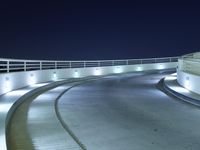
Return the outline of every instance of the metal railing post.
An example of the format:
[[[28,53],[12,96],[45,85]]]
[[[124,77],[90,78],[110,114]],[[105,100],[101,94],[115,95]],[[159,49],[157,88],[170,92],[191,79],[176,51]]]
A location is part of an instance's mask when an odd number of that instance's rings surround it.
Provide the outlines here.
[[[100,67],[100,61],[98,61],[98,67]]]
[[[69,68],[72,68],[72,65],[70,60],[69,64]]]
[[[40,60],[39,64],[40,62],[40,70],[42,70],[42,62]]]
[[[26,68],[26,61],[24,61],[24,71],[28,70]]]
[[[86,66],[86,62],[84,60],[83,64],[84,62],[84,69]]]
[[[10,63],[11,62],[7,61],[7,73],[11,72],[10,71],[10,65],[9,67]]]
[[[54,68],[57,69],[57,61],[55,61],[55,65]]]

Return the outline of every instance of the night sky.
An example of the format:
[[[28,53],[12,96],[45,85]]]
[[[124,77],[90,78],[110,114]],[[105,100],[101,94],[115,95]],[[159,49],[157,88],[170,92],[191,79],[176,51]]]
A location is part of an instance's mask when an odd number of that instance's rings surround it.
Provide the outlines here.
[[[176,56],[200,50],[200,3],[189,1],[188,2],[178,1],[132,1],[131,3],[126,1],[83,1],[79,1],[73,0],[40,2],[34,1],[19,1],[15,1],[1,2],[0,7],[0,58],[43,59],[67,60],[100,59],[115,59],[138,58]]]

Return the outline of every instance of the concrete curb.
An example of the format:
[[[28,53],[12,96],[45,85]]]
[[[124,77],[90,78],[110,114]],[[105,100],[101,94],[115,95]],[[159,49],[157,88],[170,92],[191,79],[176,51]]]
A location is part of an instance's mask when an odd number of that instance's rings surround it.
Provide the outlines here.
[[[16,101],[9,110],[6,117],[5,125],[5,129],[6,141],[7,148],[8,150],[10,146],[9,141],[10,124],[10,120],[12,119],[13,115],[19,106],[29,98],[33,96],[38,95],[43,92],[64,84],[70,81],[68,80],[62,80],[64,81],[59,81],[50,83],[41,87],[39,87],[30,91],[18,99]]]
[[[163,86],[164,90],[165,90],[174,96],[183,101],[194,105],[200,107],[200,100],[195,99],[187,96],[178,92],[177,92],[171,88],[170,87],[167,83],[164,77],[163,79],[160,80],[164,80],[161,82],[163,82]]]

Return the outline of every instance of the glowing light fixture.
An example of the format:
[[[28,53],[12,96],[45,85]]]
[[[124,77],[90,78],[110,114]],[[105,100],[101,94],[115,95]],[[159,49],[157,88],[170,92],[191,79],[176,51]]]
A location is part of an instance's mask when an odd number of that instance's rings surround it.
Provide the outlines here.
[[[114,73],[122,73],[123,71],[121,67],[119,66],[118,66],[114,69]]]
[[[161,64],[159,64],[158,69],[164,69],[164,66]]]
[[[136,69],[136,71],[142,71],[142,67],[138,66]]]
[[[99,76],[97,75],[101,75],[101,72],[99,68],[96,68],[94,72],[94,75]]]
[[[74,72],[74,76],[73,74],[74,78],[79,78],[79,73],[76,69]]]
[[[9,77],[6,77],[5,80],[5,85],[4,92],[8,92],[11,91],[11,83]]]
[[[190,82],[189,77],[186,77],[185,83],[185,87],[186,89],[190,89]]]
[[[53,79],[54,81],[57,80],[57,75],[55,71],[53,74]]]
[[[36,79],[34,75],[35,74],[30,74],[29,83],[31,85],[36,83]]]

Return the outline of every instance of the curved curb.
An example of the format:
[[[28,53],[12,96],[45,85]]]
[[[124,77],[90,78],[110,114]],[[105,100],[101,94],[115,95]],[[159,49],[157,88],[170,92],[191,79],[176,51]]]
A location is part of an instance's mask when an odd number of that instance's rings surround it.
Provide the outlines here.
[[[54,88],[59,86],[70,82],[74,82],[73,80],[65,79],[67,80],[58,81],[49,83],[49,84],[39,87],[30,91],[16,100],[9,110],[6,117],[5,126],[6,143],[7,148],[8,150],[12,148],[11,147],[9,143],[10,143],[10,136],[9,138],[10,130],[11,122],[10,122],[14,114],[20,105],[24,102],[29,98],[33,96],[37,96],[46,91]]]
[[[59,100],[64,94],[70,90],[75,87],[86,83],[95,81],[96,80],[104,78],[102,77],[93,79],[88,79],[81,81],[80,81],[76,84],[63,91],[57,98],[55,101],[55,111],[58,119],[63,127],[76,142],[82,149],[83,150],[87,150],[86,146],[85,146],[73,132],[70,128],[62,118],[62,116],[60,112],[59,111],[58,104]]]
[[[196,99],[192,98],[182,94],[175,91],[167,85],[167,84],[165,80],[165,78],[164,78],[160,80],[163,84],[162,84],[165,91],[169,92],[170,94],[183,101],[196,106],[200,107],[200,101]]]

